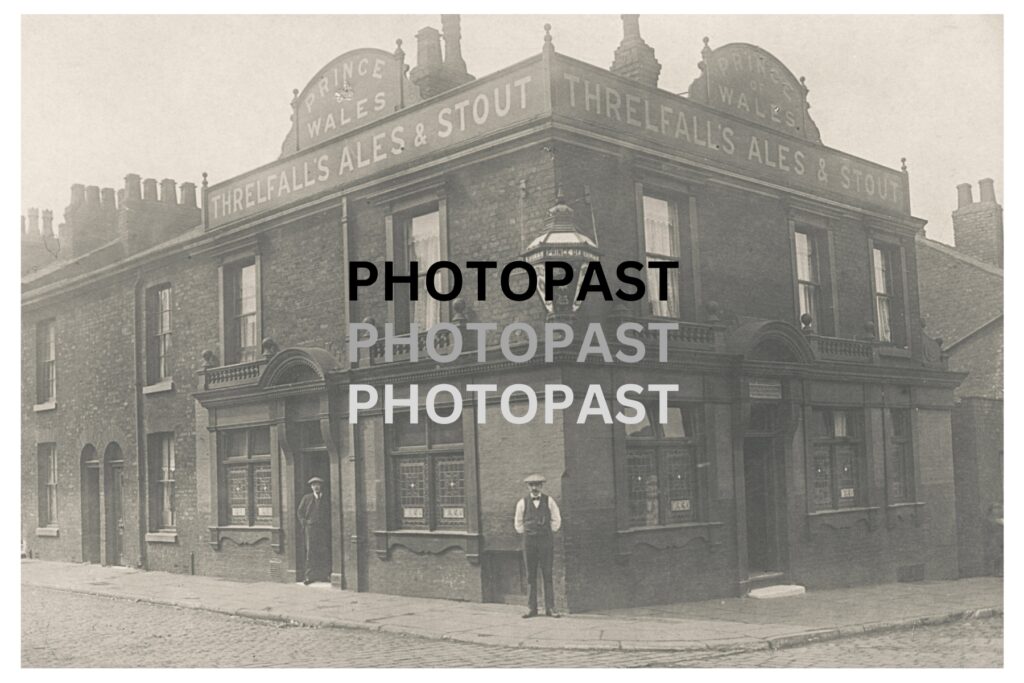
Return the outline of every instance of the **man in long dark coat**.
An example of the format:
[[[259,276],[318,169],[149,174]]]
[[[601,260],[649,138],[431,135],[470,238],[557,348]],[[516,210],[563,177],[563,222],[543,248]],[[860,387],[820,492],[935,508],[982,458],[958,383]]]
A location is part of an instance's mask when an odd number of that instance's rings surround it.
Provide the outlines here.
[[[304,533],[305,549],[305,574],[303,584],[308,585],[315,581],[330,581],[330,559],[329,552],[330,530],[330,515],[329,504],[322,491],[323,481],[320,477],[313,477],[308,482],[312,491],[304,496],[299,504],[297,514]]]

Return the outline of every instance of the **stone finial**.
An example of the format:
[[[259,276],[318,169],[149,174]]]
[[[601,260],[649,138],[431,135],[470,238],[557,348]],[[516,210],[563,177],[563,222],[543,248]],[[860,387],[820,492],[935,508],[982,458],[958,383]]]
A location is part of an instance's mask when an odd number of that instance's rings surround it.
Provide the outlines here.
[[[465,300],[461,298],[457,298],[452,304],[452,311],[451,322],[460,329],[464,329],[467,319],[466,309],[467,307]]]
[[[543,27],[545,32],[544,39],[544,51],[554,51],[553,39],[551,33],[551,29],[552,27],[550,23],[545,23]]]
[[[217,356],[211,349],[206,349],[201,352],[201,356],[203,360],[203,367],[206,368],[216,367],[218,362]]]
[[[707,302],[706,306],[707,318],[708,322],[713,323],[718,323],[721,319],[721,308],[719,302],[712,300]]]
[[[908,171],[907,165],[907,161],[906,157],[901,157],[900,162],[901,160],[901,170],[903,173],[907,173]]]
[[[402,39],[398,38],[395,42],[396,42],[396,48],[394,54],[400,63],[404,63],[405,53],[402,47],[403,43]]]
[[[272,338],[268,337],[262,340],[261,349],[264,360],[269,360],[275,356],[279,352],[279,348],[276,342]]]
[[[800,317],[801,327],[801,331],[805,334],[811,334],[813,331],[813,317],[808,313],[803,313]]]

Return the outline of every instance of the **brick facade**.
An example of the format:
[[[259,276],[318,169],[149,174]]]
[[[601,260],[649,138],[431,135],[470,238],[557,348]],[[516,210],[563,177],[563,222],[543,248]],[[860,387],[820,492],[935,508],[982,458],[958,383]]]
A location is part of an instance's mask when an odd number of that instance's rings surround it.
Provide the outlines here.
[[[559,122],[548,115],[351,183],[208,230],[183,199],[175,209],[133,193],[138,176],[130,176],[115,214],[116,240],[28,275],[23,300],[22,533],[32,553],[47,559],[88,560],[82,513],[98,497],[101,562],[253,580],[296,581],[303,563],[294,509],[311,473],[327,479],[332,505],[332,582],[340,588],[475,601],[525,602],[524,574],[512,517],[525,473],[542,471],[564,514],[555,549],[556,605],[573,611],[737,594],[757,581],[750,519],[757,485],[765,488],[761,512],[770,519],[771,576],[815,588],[957,574],[950,408],[959,377],[926,353],[932,342],[920,333],[915,235],[921,221],[833,197],[813,198],[745,171],[725,173],[686,157],[610,135],[583,121]],[[672,202],[676,217],[682,331],[666,364],[650,361],[633,366],[563,361],[518,365],[501,360],[493,344],[485,364],[467,354],[451,365],[384,359],[370,352],[349,363],[347,324],[371,320],[381,327],[394,316],[380,285],[346,301],[347,261],[391,261],[389,228],[422,206],[443,213],[443,257],[460,264],[472,260],[514,261],[539,234],[560,191],[580,232],[597,242],[607,264],[642,258],[640,198],[647,192]],[[467,400],[462,425],[460,504],[449,527],[416,528],[416,520],[442,513],[401,503],[397,483],[402,451],[379,409],[348,425],[348,384],[420,384],[421,396],[435,383],[568,384],[579,397],[594,383],[612,397],[618,384],[679,383],[673,402],[695,416],[688,498],[669,501],[665,468],[654,505],[692,514],[685,523],[638,524],[631,506],[630,456],[649,447],[618,425],[577,424],[578,404],[550,424],[507,424],[493,401],[486,406],[486,424],[476,424],[476,406]],[[821,409],[846,410],[863,424],[856,447],[856,505],[820,510],[810,502],[816,451],[809,425]],[[243,526],[227,523],[226,433],[268,427],[271,513],[264,522]],[[225,368],[225,272],[251,260],[258,267],[258,358]],[[831,330],[800,329],[791,233],[793,224],[811,224],[819,236]],[[874,342],[871,245],[881,241],[896,251],[907,334],[903,348]],[[172,286],[172,341],[168,357],[174,385],[146,387],[146,290],[162,283]],[[487,278],[489,299],[442,303],[442,320],[542,324],[546,312],[536,299],[518,303],[501,296],[496,271]],[[911,413],[913,499],[890,501],[885,458],[885,417],[893,408]],[[150,434],[173,433],[176,528],[161,531],[150,510],[157,473],[146,450]],[[54,407],[36,406],[36,322],[57,322],[57,393]],[[112,528],[105,452],[114,443],[124,455],[124,551],[119,558],[107,549]],[[57,443],[59,515],[52,530],[39,525],[39,443]],[[590,299],[579,311],[578,323],[645,319],[645,303],[618,305]],[[92,493],[82,454],[90,444],[99,456],[99,491]],[[759,432],[750,415],[767,405],[776,417],[771,429]],[[760,479],[746,471],[748,460],[767,467]],[[672,442],[654,447],[665,461],[674,454]],[[754,441],[769,455],[750,455]],[[544,64],[561,58],[547,49]]]

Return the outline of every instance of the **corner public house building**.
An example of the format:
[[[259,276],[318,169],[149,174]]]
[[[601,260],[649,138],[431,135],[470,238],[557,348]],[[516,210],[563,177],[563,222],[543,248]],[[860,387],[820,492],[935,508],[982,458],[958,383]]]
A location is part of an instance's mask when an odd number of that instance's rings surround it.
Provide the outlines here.
[[[406,74],[404,53],[365,49],[345,53],[326,66],[295,99],[292,125],[280,159],[236,178],[203,187],[127,176],[123,192],[76,185],[56,238],[50,212],[30,213],[23,239],[22,535],[32,556],[251,580],[296,581],[303,575],[304,550],[295,508],[310,476],[322,476],[331,507],[332,583],[342,589],[476,601],[524,602],[524,569],[512,518],[525,473],[542,472],[564,515],[555,560],[558,607],[572,611],[741,594],[752,586],[781,581],[819,588],[901,580],[955,578],[958,572],[950,410],[960,375],[946,370],[941,350],[920,327],[915,238],[925,223],[910,214],[907,169],[894,170],[824,146],[808,111],[806,86],[768,52],[749,44],[704,47],[698,75],[685,98],[656,88],[660,66],[631,15],[609,71],[558,54],[548,32],[540,54],[483,78],[468,75],[460,50],[458,17],[444,16],[445,55],[433,27],[418,33],[418,65]],[[377,286],[348,301],[347,262],[514,261],[554,223],[568,222],[599,246],[603,262],[679,260],[669,300],[616,304],[587,300],[575,321],[679,320],[666,364],[543,363],[475,362],[475,353],[443,366],[370,349],[348,362],[348,322],[408,323],[545,322],[541,301],[386,301]],[[553,424],[509,425],[493,404],[483,425],[467,401],[461,425],[385,424],[380,410],[348,425],[347,385],[497,383],[604,385],[610,398],[619,384],[679,383],[667,425],[577,424],[571,409]]]

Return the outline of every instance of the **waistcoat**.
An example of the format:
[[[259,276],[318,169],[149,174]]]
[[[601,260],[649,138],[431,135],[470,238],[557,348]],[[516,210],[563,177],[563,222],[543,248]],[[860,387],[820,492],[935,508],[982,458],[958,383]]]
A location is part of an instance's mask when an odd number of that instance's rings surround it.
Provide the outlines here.
[[[548,496],[545,494],[541,494],[539,505],[535,507],[532,499],[528,494],[524,499],[524,512],[523,521],[526,536],[552,535],[550,524],[551,520],[550,510],[548,504]]]

